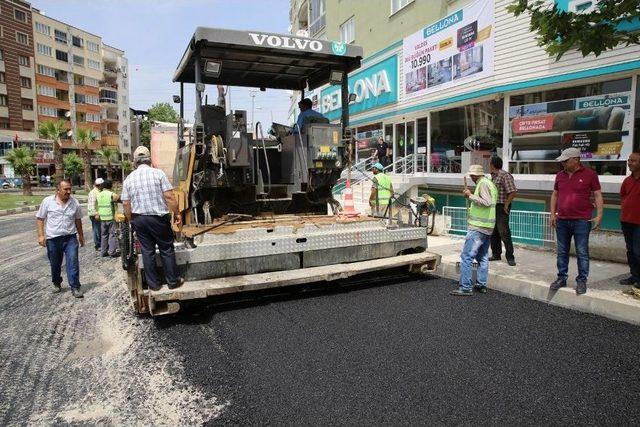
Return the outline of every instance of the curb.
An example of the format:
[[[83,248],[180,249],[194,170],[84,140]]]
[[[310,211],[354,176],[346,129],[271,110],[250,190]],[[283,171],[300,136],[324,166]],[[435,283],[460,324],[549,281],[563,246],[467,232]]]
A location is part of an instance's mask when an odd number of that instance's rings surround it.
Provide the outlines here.
[[[0,210],[0,217],[5,216],[17,214],[27,212],[31,212],[36,211],[39,209],[39,205],[35,205],[37,206],[30,206],[18,208],[8,209],[4,210]]]
[[[610,298],[606,295],[595,295],[588,293],[577,297],[573,288],[563,288],[554,292],[549,289],[549,284],[545,282],[539,282],[518,278],[503,276],[495,273],[489,272],[488,288],[513,295],[543,302],[557,306],[600,316],[637,325],[640,325],[640,311],[637,304],[628,303]],[[452,280],[459,280],[459,274],[457,270],[458,256],[443,257],[436,274]]]
[[[0,210],[0,217],[28,212],[34,212],[38,210],[40,205],[35,205],[37,206],[28,206],[19,208],[15,208],[3,210]],[[86,206],[87,201],[85,200],[78,200],[78,201],[82,207]]]

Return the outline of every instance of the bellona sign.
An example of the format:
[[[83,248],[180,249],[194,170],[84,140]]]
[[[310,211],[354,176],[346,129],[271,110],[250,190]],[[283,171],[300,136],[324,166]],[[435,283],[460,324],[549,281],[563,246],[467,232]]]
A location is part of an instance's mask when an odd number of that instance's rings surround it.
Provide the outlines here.
[[[353,114],[386,105],[397,101],[397,56],[393,56],[349,76],[348,81],[349,93],[355,93],[356,99],[349,107],[349,113]],[[321,90],[320,103],[320,110],[328,119],[332,120],[340,118],[341,103],[340,88],[337,84]]]

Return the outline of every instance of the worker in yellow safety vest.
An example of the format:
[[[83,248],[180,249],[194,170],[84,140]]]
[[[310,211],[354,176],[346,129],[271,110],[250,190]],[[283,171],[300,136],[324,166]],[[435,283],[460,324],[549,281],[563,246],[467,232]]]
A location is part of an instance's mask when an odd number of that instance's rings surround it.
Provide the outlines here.
[[[468,228],[461,256],[460,271],[460,282],[459,287],[451,292],[452,295],[461,296],[472,296],[474,290],[480,293],[486,293],[487,285],[489,264],[488,253],[496,220],[496,205],[498,198],[498,190],[494,183],[485,176],[484,170],[481,165],[471,165],[468,174],[476,185],[473,193],[467,188],[465,179],[464,197],[469,199],[470,203],[467,220]],[[478,263],[477,278],[473,284],[472,264],[475,259]]]
[[[116,224],[114,219],[115,213],[115,202],[119,201],[119,196],[115,193],[111,191],[112,187],[112,183],[109,179],[103,182],[103,188],[97,196],[96,203],[96,219],[100,221],[101,229],[101,254],[104,258],[108,256],[115,257],[121,256],[118,250],[118,243],[115,232]]]
[[[386,210],[390,202],[393,191],[392,181],[391,181],[390,177],[383,172],[384,166],[378,162],[373,165],[372,173],[374,174],[371,192],[369,200],[369,204],[372,210],[372,213],[383,214]]]

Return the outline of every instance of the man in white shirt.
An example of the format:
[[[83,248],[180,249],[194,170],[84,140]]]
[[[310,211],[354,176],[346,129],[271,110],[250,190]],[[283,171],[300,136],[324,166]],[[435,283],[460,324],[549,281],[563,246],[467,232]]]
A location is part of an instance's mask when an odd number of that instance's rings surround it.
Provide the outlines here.
[[[39,245],[47,248],[47,254],[51,267],[52,281],[55,293],[61,292],[61,282],[62,284],[61,269],[63,258],[65,259],[67,277],[73,296],[77,298],[82,298],[83,294],[80,288],[79,274],[78,245],[84,246],[84,239],[82,225],[82,210],[77,200],[71,196],[71,183],[67,180],[63,180],[58,183],[56,194],[46,197],[42,202],[36,215],[38,240]]]
[[[134,151],[133,158],[136,168],[124,181],[121,197],[126,217],[132,225],[140,243],[144,266],[144,278],[150,290],[159,290],[162,286],[162,282],[157,270],[155,260],[156,249],[157,245],[161,260],[167,285],[171,290],[180,286],[185,282],[178,274],[178,269],[175,258],[174,238],[169,211],[173,213],[174,224],[179,227],[182,221],[177,202],[173,194],[173,188],[166,175],[162,170],[151,167],[150,152],[146,147],[140,146]]]

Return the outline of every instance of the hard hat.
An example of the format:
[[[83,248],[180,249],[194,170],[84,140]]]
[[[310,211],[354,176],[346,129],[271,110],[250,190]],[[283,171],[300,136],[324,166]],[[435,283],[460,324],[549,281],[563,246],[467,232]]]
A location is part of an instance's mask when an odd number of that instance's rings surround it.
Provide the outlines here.
[[[95,181],[95,185],[100,185],[104,184],[104,182],[103,178],[97,178]]]
[[[373,165],[373,168],[380,170],[378,171],[382,171],[384,170],[384,166],[380,163],[378,162]]]
[[[135,149],[133,156],[135,158],[146,158],[150,157],[150,152],[148,148],[144,146],[140,146]]]

